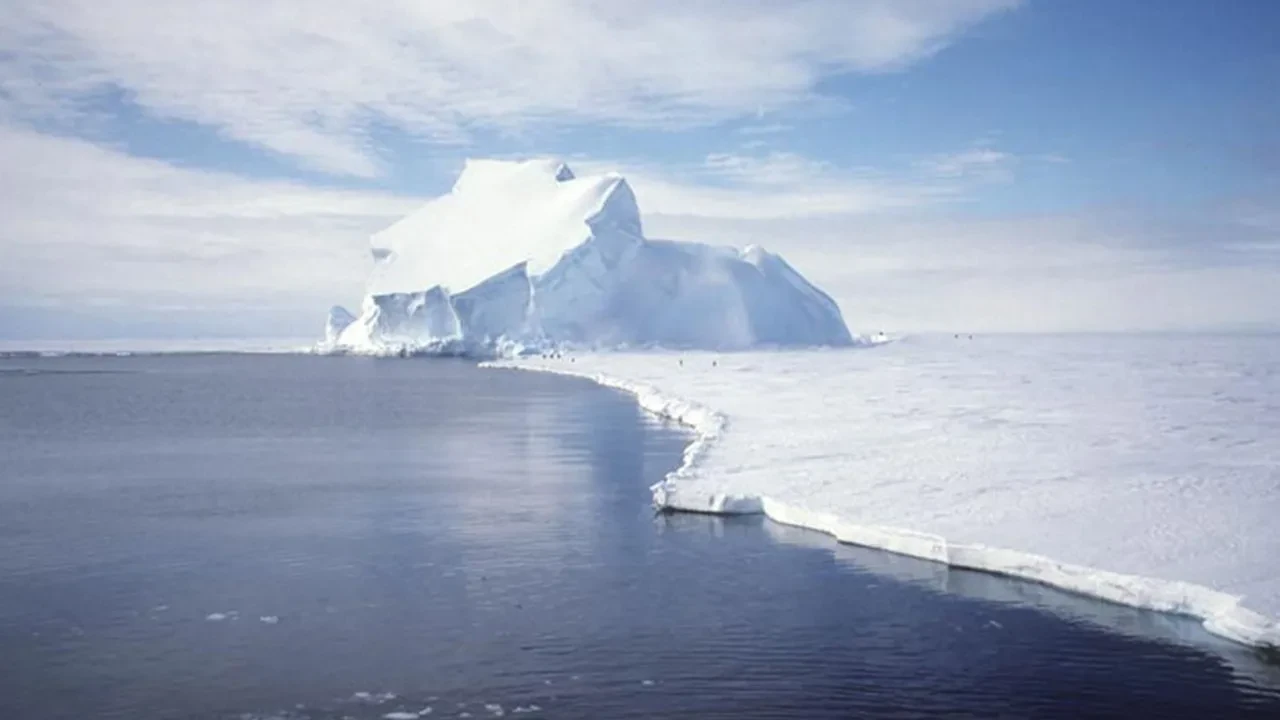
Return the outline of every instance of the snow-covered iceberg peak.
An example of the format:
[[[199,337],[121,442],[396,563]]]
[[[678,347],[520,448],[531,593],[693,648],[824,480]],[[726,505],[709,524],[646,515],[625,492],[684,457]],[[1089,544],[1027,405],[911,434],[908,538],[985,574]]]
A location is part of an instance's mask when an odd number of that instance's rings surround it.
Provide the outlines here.
[[[330,311],[325,346],[337,350],[376,353],[440,347],[486,349],[570,344],[597,347],[648,345],[736,350],[761,345],[838,345],[852,342],[837,305],[779,257],[754,246],[744,251],[695,243],[645,240],[637,199],[625,179],[614,173],[578,178],[565,163],[550,158],[526,161],[469,160],[452,190],[372,237],[371,249],[375,264],[360,316],[351,320],[340,307]]]

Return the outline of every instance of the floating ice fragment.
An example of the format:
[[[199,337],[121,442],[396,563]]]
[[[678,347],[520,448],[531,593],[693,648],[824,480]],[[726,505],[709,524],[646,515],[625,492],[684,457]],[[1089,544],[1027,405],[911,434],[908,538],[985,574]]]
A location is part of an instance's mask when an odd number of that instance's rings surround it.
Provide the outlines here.
[[[278,616],[260,616],[259,621],[265,624],[278,624],[279,620]]]
[[[387,713],[382,716],[385,720],[416,720],[419,718],[419,714],[415,712],[401,711],[395,711],[393,712]]]

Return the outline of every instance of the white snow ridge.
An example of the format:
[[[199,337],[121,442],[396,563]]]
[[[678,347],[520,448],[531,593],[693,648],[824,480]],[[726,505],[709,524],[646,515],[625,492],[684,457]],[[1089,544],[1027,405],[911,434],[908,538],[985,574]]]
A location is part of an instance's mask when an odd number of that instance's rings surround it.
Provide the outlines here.
[[[507,161],[469,160],[451,191],[371,238],[375,265],[358,318],[339,306],[329,311],[323,350],[379,354],[412,351],[499,353],[566,345],[591,348],[649,346],[730,350],[762,346],[848,345],[853,341],[836,303],[777,256],[755,246],[740,250],[697,243],[645,239],[635,196],[624,178],[616,174],[577,178],[566,164],[553,160]]]

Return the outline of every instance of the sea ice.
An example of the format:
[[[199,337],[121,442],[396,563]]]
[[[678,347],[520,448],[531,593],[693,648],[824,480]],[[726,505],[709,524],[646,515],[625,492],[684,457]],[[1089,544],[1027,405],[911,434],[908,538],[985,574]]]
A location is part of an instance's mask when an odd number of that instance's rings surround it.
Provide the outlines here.
[[[1009,575],[1123,604],[1199,617],[1211,632],[1246,644],[1280,646],[1280,531],[1280,346],[1280,337],[1115,336],[908,338],[869,349],[760,352],[720,355],[672,352],[587,354],[556,360],[525,358],[496,364],[585,376],[634,394],[645,410],[686,423],[697,433],[681,466],[653,488],[655,503],[663,508],[719,513],[765,513],[775,521],[820,530],[845,543],[871,546],[956,566]]]

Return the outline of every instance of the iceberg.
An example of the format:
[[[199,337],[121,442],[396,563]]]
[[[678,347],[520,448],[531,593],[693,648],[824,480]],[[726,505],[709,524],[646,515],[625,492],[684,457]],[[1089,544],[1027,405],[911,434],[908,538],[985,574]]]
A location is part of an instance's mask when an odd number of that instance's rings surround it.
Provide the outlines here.
[[[835,302],[778,256],[755,245],[744,249],[645,238],[636,198],[626,180],[617,173],[578,178],[565,163],[554,160],[508,161],[470,159],[451,190],[371,238],[374,266],[358,317],[338,306],[329,311],[323,346],[329,350],[376,353],[463,348],[482,352],[503,349],[562,347],[616,348],[653,346],[731,350],[768,346],[848,345],[854,341]]]

